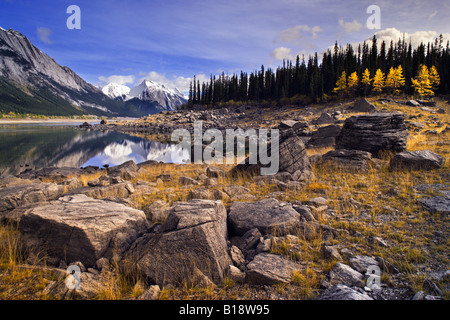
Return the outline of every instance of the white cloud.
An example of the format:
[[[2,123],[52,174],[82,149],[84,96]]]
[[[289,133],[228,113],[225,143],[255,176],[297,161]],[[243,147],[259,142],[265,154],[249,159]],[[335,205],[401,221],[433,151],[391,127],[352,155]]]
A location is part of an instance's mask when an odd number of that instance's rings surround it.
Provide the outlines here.
[[[281,32],[280,33],[276,41],[274,42],[298,42],[303,38],[304,34],[310,34],[314,40],[317,38],[317,33],[321,32],[324,30],[318,26],[310,27],[307,25],[297,25],[295,26],[287,29]]]
[[[119,75],[113,75],[108,77],[100,76],[98,79],[105,84],[112,83],[116,83],[122,85],[133,84],[135,81],[135,76],[131,75],[125,75],[127,76]]]
[[[193,81],[193,77],[187,77],[179,76],[177,77],[175,76],[171,78],[167,78],[165,74],[161,74],[154,71],[147,73],[139,73],[138,76],[141,77],[137,80],[136,84],[138,84],[145,80],[149,80],[164,84],[169,88],[174,89],[176,88],[183,92],[188,92],[189,90],[190,82]],[[200,75],[196,75],[196,80],[200,81],[201,85],[204,82],[209,81],[209,77],[203,74],[198,74]]]
[[[339,20],[339,25],[343,28],[345,32],[356,32],[361,30],[363,26],[361,26],[363,25],[356,20],[354,20],[351,22],[346,22],[342,19]]]
[[[431,19],[437,15],[438,11],[436,9],[435,11],[431,13],[428,17],[428,19]]]
[[[292,59],[291,49],[290,48],[282,47],[278,47],[280,48],[276,48],[271,54],[271,55],[275,60]]]
[[[51,44],[53,43],[49,38],[52,33],[52,30],[43,27],[39,27],[38,29],[37,27],[37,34],[40,40],[45,43],[47,44]]]

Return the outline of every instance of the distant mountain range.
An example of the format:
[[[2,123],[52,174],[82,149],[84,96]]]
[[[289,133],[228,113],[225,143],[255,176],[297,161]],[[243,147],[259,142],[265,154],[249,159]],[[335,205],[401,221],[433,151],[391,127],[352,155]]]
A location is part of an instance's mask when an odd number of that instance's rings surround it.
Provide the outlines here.
[[[185,104],[187,100],[182,92],[176,88],[175,89],[171,89],[164,85],[153,81],[145,80],[135,87],[131,88],[127,87],[127,86],[114,83],[110,83],[102,88],[103,93],[113,99],[121,101],[128,101],[137,106],[146,103],[154,104],[155,102],[159,104],[154,107],[160,111],[167,110],[174,110],[177,105]]]
[[[182,93],[177,90],[171,90],[160,84],[146,80],[138,86],[132,89],[114,84],[107,85],[102,90],[88,83],[68,67],[61,66],[53,59],[34,46],[27,37],[17,31],[11,29],[7,30],[0,28],[0,112],[5,113],[12,111],[16,113],[26,113],[61,116],[89,114],[104,116],[121,116],[138,117],[159,112],[165,110],[173,110],[175,106],[186,102]]]

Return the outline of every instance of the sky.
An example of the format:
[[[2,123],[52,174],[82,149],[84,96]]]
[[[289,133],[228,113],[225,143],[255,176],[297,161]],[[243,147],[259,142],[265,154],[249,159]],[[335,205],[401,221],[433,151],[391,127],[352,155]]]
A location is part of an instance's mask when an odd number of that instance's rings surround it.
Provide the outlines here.
[[[347,1],[327,0],[197,0],[120,0],[99,1],[71,0],[0,0],[0,27],[17,30],[29,38],[33,44],[61,64],[69,67],[91,84],[99,86],[114,82],[132,87],[147,79],[163,83],[186,92],[194,75],[202,81],[208,79],[211,74],[251,72],[262,66],[275,68],[282,64],[282,59],[294,59],[298,55],[306,55],[323,52],[337,41],[344,47],[348,42],[354,44],[370,38],[376,33],[387,41],[396,40],[404,35],[414,43],[431,41],[442,32],[446,39],[450,39],[450,0],[399,0],[393,1],[379,0],[351,0]],[[80,29],[68,29],[67,20],[72,21],[74,11],[66,11],[71,4],[80,7]],[[373,4],[379,8],[379,20],[376,11],[368,10]]]

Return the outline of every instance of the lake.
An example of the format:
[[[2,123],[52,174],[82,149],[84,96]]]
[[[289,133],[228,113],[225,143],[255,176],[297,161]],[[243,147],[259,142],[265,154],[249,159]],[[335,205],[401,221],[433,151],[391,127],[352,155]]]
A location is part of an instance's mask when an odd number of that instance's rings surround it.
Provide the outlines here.
[[[78,128],[78,123],[30,123],[25,124],[0,124],[0,174],[17,174],[28,168],[37,169],[45,167],[83,167],[91,165],[101,167],[105,165],[114,166],[130,160],[140,163],[149,160],[154,160],[169,163],[184,163],[189,157],[186,151],[176,144],[165,144],[111,131],[104,132],[91,130],[87,131]]]

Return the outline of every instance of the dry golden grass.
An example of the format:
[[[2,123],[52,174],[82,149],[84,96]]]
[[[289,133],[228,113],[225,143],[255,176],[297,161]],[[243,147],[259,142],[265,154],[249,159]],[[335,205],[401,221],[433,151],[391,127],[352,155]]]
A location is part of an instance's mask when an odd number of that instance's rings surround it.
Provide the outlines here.
[[[433,114],[413,108],[395,104],[380,105],[372,99],[370,101],[390,111],[400,111],[411,115],[422,114],[421,118],[412,120],[426,124],[419,132],[409,131],[407,149],[411,151],[427,149],[442,155],[447,161],[441,169],[429,171],[390,171],[389,166],[390,153],[382,155],[379,168],[373,168],[367,172],[350,172],[320,165],[313,165],[314,178],[299,190],[282,191],[278,185],[270,183],[259,183],[244,173],[236,177],[218,177],[216,186],[206,186],[208,190],[218,189],[231,184],[245,186],[257,200],[276,195],[277,199],[288,201],[305,201],[314,197],[322,196],[328,198],[331,211],[316,217],[320,223],[349,231],[336,239],[326,239],[320,234],[313,240],[306,241],[301,233],[295,234],[299,240],[294,244],[287,239],[274,243],[271,252],[301,263],[305,268],[294,273],[291,285],[275,286],[277,292],[290,292],[289,287],[295,288],[291,298],[307,299],[315,296],[320,282],[337,262],[324,259],[321,251],[323,244],[336,245],[350,249],[356,254],[376,255],[384,258],[402,271],[414,291],[420,290],[424,276],[418,273],[419,269],[429,265],[449,265],[449,218],[438,214],[431,214],[421,208],[417,201],[420,196],[412,188],[419,184],[447,184],[450,165],[450,134],[426,135],[425,130],[436,129],[439,133],[449,124],[449,104],[439,103],[448,112],[444,114]],[[174,164],[156,164],[142,168],[137,179],[151,183],[156,191],[149,194],[133,196],[132,199],[141,209],[157,200],[163,200],[171,205],[176,201],[188,201],[190,190],[204,186],[183,186],[178,179],[182,176],[198,179],[209,165],[199,164],[178,165]],[[48,280],[43,274],[36,276],[36,272],[19,268],[23,261],[21,254],[19,233],[15,228],[0,226],[0,298],[12,299],[11,289],[29,282],[37,297],[46,298],[39,295]],[[255,291],[249,286],[235,283],[226,277],[218,288],[204,288],[190,284],[179,288],[163,288],[159,299],[217,299],[254,297]],[[103,291],[99,292],[98,299],[120,299],[137,297],[146,287],[138,275],[117,271],[110,274]],[[441,231],[447,240],[443,243],[433,243],[430,239],[436,231]],[[77,177],[85,186],[89,181],[100,177],[104,173]],[[308,155],[322,155],[333,148],[308,149]],[[370,237],[382,237],[390,246],[385,247],[369,241]],[[171,181],[159,183],[157,177],[163,174],[171,174]],[[267,120],[276,119],[269,109],[264,115]],[[437,128],[431,121],[432,117],[445,124]],[[392,283],[392,275],[384,274],[384,282]],[[215,165],[227,171],[234,165]],[[226,207],[232,203],[229,199],[224,201]],[[425,192],[433,196],[435,191],[430,190]],[[29,297],[31,293],[17,295]]]

